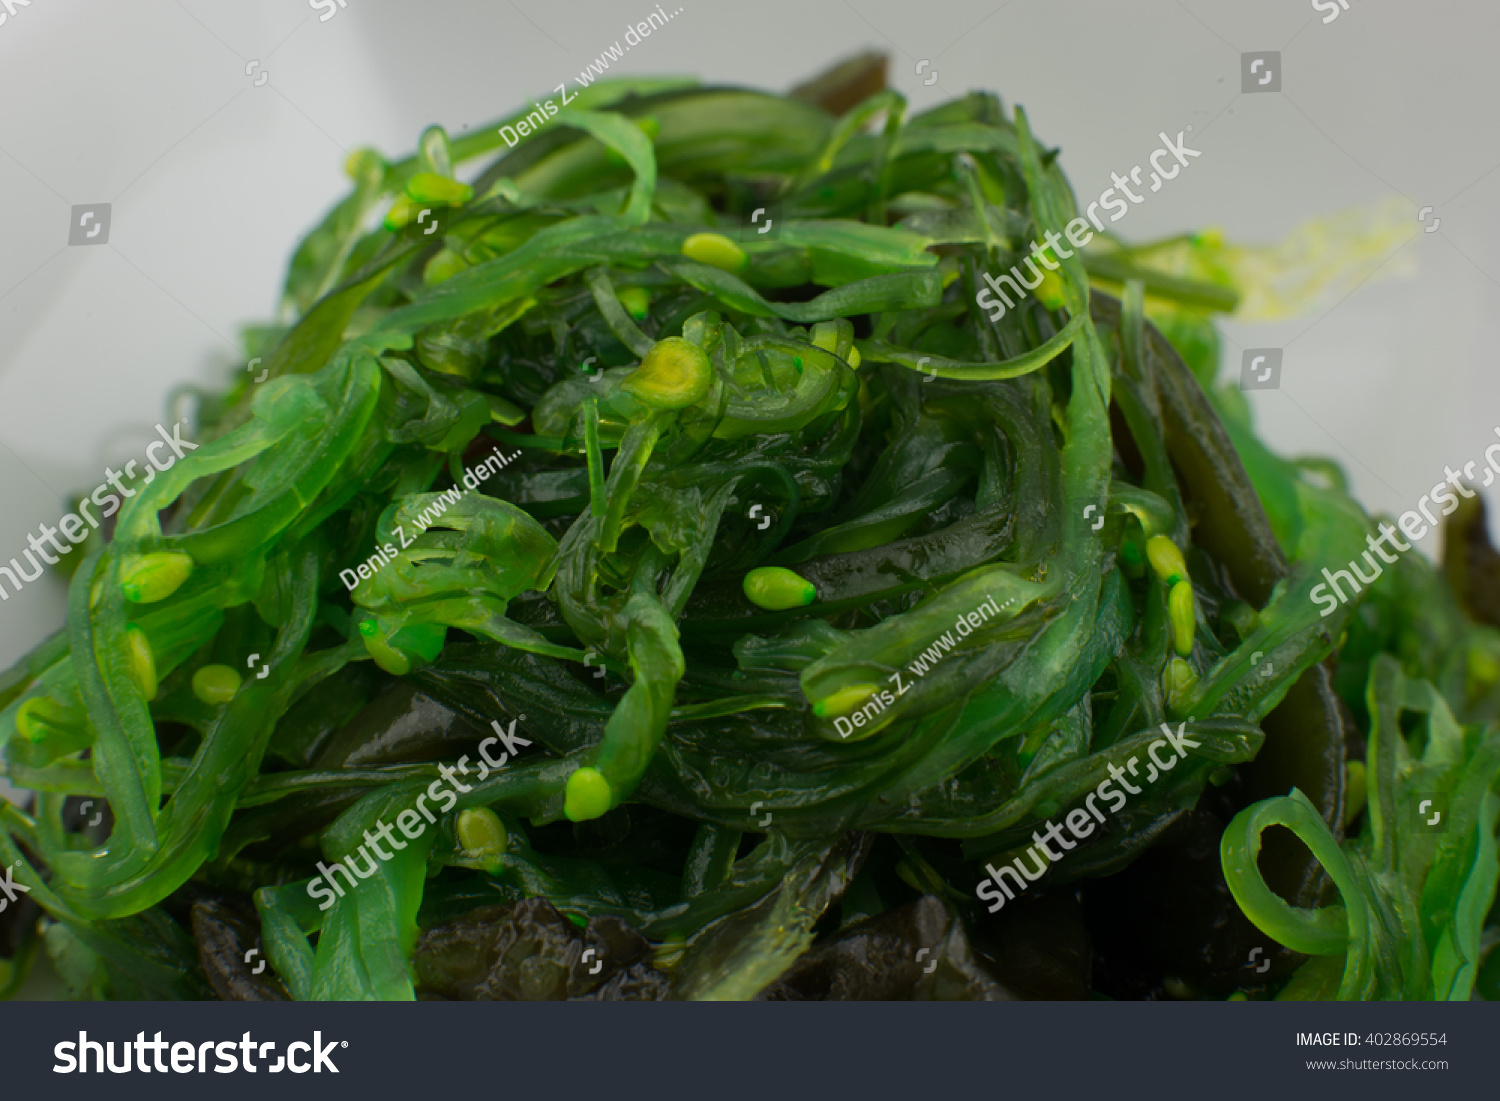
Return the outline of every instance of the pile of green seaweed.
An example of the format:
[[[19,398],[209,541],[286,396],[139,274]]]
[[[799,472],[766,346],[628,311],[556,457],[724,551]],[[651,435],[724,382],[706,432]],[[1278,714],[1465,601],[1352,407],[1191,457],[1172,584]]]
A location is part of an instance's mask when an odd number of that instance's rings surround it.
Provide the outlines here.
[[[1500,636],[1482,624],[1495,573],[1481,518],[1465,514],[1455,585],[1411,555],[1331,616],[1308,598],[1322,565],[1356,557],[1374,528],[1330,464],[1282,462],[1255,441],[1239,394],[1212,385],[1219,347],[1209,315],[1236,302],[1207,236],[1169,244],[1205,278],[1168,269],[1153,246],[1050,257],[1033,293],[993,321],[975,295],[1078,213],[1056,158],[995,96],[974,93],[918,115],[858,63],[789,96],[670,80],[596,83],[511,149],[492,125],[455,140],[431,127],[411,159],[350,158],[351,193],[297,249],[286,281],[286,322],[246,333],[266,372],[199,399],[199,447],[128,500],[71,575],[67,626],[0,679],[5,771],[35,802],[0,810],[0,857],[29,890],[0,917],[0,991],[17,990],[41,944],[77,997],[626,998],[1470,997],[1500,995],[1484,955],[1494,937]],[[1040,830],[1081,815],[1091,834],[1053,855]],[[1164,737],[1181,751],[1171,770],[1135,772]],[[1439,797],[1448,827],[1425,830],[1415,804]],[[1088,799],[1128,773],[1108,812]],[[457,165],[495,155],[463,183]]]

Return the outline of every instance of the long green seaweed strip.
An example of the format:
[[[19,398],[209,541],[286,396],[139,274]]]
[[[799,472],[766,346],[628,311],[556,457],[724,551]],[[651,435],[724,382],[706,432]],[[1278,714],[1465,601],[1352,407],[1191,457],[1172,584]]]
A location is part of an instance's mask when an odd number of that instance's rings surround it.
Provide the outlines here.
[[[375,1000],[412,1000],[415,996],[407,964],[417,933],[415,920],[425,878],[427,853],[436,839],[435,828],[427,827],[415,840],[405,840],[391,829],[388,859],[379,859],[379,836],[371,845],[368,831],[382,822],[395,826],[402,810],[412,810],[419,785],[403,783],[365,797],[337,821],[323,838],[326,858],[352,869],[357,881],[351,888],[343,885],[350,875],[337,872],[340,895],[322,923],[314,963],[310,997],[314,1000],[361,998]]]
[[[566,814],[574,822],[597,818],[627,798],[637,785],[666,729],[676,686],[686,669],[675,626],[657,599],[648,592],[633,592],[624,610],[629,658],[635,680],[610,717],[592,764],[583,766],[568,779]]]
[[[1327,826],[1303,794],[1295,791],[1288,796],[1259,803],[1237,815],[1223,836],[1221,849],[1226,866],[1236,870],[1229,883],[1239,905],[1260,929],[1294,950],[1313,955],[1333,955],[1348,951],[1356,961],[1365,950],[1367,913],[1354,888],[1352,873]],[[1309,911],[1288,906],[1266,885],[1255,868],[1263,831],[1273,825],[1286,827],[1313,851],[1347,899],[1355,899],[1353,911],[1331,906]]]
[[[864,127],[875,116],[883,113],[898,120],[903,116],[906,102],[898,91],[887,89],[872,95],[846,112],[833,127],[817,156],[810,161],[800,177],[791,182],[789,190],[803,189],[831,170],[839,153]],[[899,121],[896,129],[888,129],[882,143],[883,148],[899,130]],[[877,179],[881,174],[879,169],[888,153],[883,153],[875,158]]]
[[[273,672],[267,679],[252,678],[207,731],[201,748],[157,822],[159,847],[143,854],[112,838],[102,854],[58,853],[58,894],[82,912],[99,918],[130,914],[155,903],[180,886],[215,848],[234,809],[234,797],[255,775],[275,725],[301,680],[319,673],[316,657],[302,657],[316,610],[316,588],[321,547],[305,545],[291,550],[274,571],[286,573],[288,603],[277,639],[265,657]],[[336,663],[347,660],[340,655],[331,656]]]
[[[639,329],[619,301],[606,269],[602,267],[589,270],[586,279],[596,305],[616,336],[638,356],[644,356],[655,343]]]
[[[982,381],[1015,378],[1036,370],[1051,362],[1072,344],[1088,318],[1086,314],[1075,316],[1060,330],[1039,347],[999,363],[965,362],[950,360],[940,356],[924,355],[909,349],[901,349],[879,340],[870,340],[859,343],[864,359],[874,362],[890,362],[942,378]]]

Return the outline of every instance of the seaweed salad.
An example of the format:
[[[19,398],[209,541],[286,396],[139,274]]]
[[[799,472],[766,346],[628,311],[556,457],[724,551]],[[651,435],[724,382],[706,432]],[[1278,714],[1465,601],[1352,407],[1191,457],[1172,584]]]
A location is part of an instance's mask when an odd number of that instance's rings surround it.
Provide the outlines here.
[[[1018,109],[978,92],[913,115],[871,59],[858,59],[787,95],[673,79],[611,81],[454,138],[432,126],[405,160],[353,154],[348,194],[294,251],[278,321],[245,330],[247,372],[195,401],[193,450],[143,485],[71,556],[66,625],[0,678],[0,746],[25,806],[0,802],[0,864],[19,891],[0,917],[0,990],[12,995],[43,953],[75,997],[273,999],[1487,998],[1500,996],[1493,954],[1500,698],[1497,572],[1477,501],[1448,520],[1442,569],[1410,554],[1330,609],[1312,590],[1382,533],[1329,461],[1279,459],[1257,440],[1240,391],[1217,383],[1216,313],[1232,311],[1245,287],[1216,232],[1129,246],[1105,233],[1086,251],[1057,247],[1081,211],[1058,159]],[[995,275],[1029,263],[1035,278],[1007,311],[985,309]]]

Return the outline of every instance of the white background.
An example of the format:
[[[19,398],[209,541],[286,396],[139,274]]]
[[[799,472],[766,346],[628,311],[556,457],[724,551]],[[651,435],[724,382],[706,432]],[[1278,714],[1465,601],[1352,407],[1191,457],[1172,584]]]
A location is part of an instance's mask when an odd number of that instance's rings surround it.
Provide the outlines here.
[[[980,87],[1026,106],[1039,137],[1061,147],[1064,166],[1085,202],[1156,148],[1157,133],[1192,126],[1201,158],[1118,227],[1131,240],[1218,224],[1232,240],[1271,243],[1308,218],[1393,197],[1409,205],[1412,235],[1377,277],[1295,319],[1271,325],[1228,324],[1223,370],[1237,377],[1242,347],[1285,346],[1281,389],[1250,394],[1264,436],[1283,453],[1323,453],[1344,464],[1368,508],[1406,510],[1452,465],[1480,457],[1500,422],[1500,379],[1493,366],[1500,271],[1500,151],[1495,122],[1500,9],[1491,3],[1355,0],[1329,25],[1307,0],[1010,0],[1003,2],[759,0],[749,3],[683,1],[680,12],[611,71],[677,75],[783,90],[844,56],[870,47],[890,54],[892,81],[918,109]],[[237,325],[272,315],[285,262],[298,238],[344,193],[343,158],[361,144],[404,156],[429,122],[460,134],[555,88],[654,9],[644,1],[355,0],[322,23],[308,0],[33,0],[0,23],[0,561],[25,548],[25,535],[64,513],[63,495],[100,484],[106,465],[140,457],[172,386],[184,381],[217,384],[238,366]],[[65,589],[49,576],[0,604],[0,668],[62,623]],[[1240,51],[1282,50],[1283,92],[1240,95]],[[113,203],[110,243],[102,247],[67,247],[71,204]],[[1417,207],[1434,206],[1440,229],[1421,233]]]

